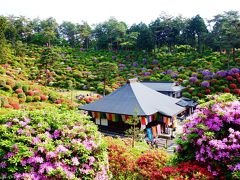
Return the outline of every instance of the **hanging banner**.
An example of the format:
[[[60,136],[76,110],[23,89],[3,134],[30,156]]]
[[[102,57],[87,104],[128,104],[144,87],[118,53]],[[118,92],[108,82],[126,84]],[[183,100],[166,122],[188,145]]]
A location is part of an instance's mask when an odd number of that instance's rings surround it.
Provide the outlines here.
[[[142,125],[141,123],[141,128],[139,129],[143,130],[146,129],[146,125]]]
[[[92,114],[93,118],[98,119],[100,119],[100,112],[92,112]]]
[[[152,129],[152,134],[154,138],[157,137],[157,131],[156,126],[153,126]]]
[[[148,123],[147,118],[143,116],[141,118],[141,125],[147,125]]]
[[[152,116],[150,115],[151,116],[147,116],[148,123],[152,122]]]
[[[128,115],[121,115],[123,121],[127,121],[133,118],[131,117],[133,116]]]
[[[159,123],[157,126],[157,134],[160,135],[161,135],[161,125]]]
[[[147,133],[148,139],[151,140],[153,139],[152,134],[152,129],[151,128],[148,128],[146,129]]]

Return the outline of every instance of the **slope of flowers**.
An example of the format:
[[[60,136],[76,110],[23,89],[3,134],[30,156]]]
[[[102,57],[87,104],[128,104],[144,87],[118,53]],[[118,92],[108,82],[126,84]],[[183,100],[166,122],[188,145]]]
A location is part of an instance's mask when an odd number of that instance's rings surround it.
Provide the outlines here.
[[[17,109],[40,109],[44,107],[45,106],[59,106],[57,107],[63,106],[69,108],[69,109],[74,108],[77,104],[69,100],[68,100],[62,96],[52,88],[45,87],[41,85],[25,80],[21,80],[16,77],[13,77],[8,74],[1,74],[0,77],[0,108]],[[12,73],[12,75],[17,75],[16,73]]]
[[[84,179],[97,179],[101,180],[108,179],[108,166],[106,149],[100,135],[97,131],[96,126],[92,124],[82,117],[77,113],[73,111],[63,112],[52,107],[51,110],[37,110],[29,112],[23,111],[17,111],[14,113],[5,115],[0,117],[0,175],[2,179],[37,179],[41,180],[48,179],[75,179],[79,178]]]
[[[106,140],[108,144],[108,151],[109,167],[111,174],[112,172],[113,179],[149,179],[152,173],[165,166],[169,156],[164,151],[159,149],[149,150],[149,146],[145,143],[141,142],[136,143],[135,147],[131,147],[132,143],[129,143],[129,140],[123,139],[114,139],[107,136]]]
[[[99,93],[103,93],[103,80],[98,77],[98,73],[97,64],[103,62],[110,62],[114,63],[118,66],[119,72],[115,77],[111,77],[107,83],[106,92],[109,93],[118,88],[130,78],[137,77],[141,80],[162,81],[176,81],[188,87],[184,95],[191,97],[197,100],[204,98],[205,95],[221,92],[229,92],[239,96],[239,62],[230,64],[232,70],[227,71],[227,58],[225,54],[221,54],[217,52],[206,52],[199,54],[192,48],[188,46],[175,46],[172,52],[167,48],[156,49],[155,52],[127,51],[99,51],[95,50],[81,51],[79,49],[51,47],[51,51],[57,56],[52,57],[52,53],[42,55],[45,48],[29,45],[26,50],[25,57],[16,57],[17,61],[14,59],[7,64],[3,65],[3,70],[0,66],[0,72],[4,71],[9,73],[9,67],[20,73],[19,77],[23,77],[41,84],[64,88],[73,88],[83,90],[97,91]],[[236,52],[236,59],[240,56],[240,52]]]
[[[223,94],[215,99],[208,102],[198,107],[195,111],[193,115],[188,118],[186,123],[184,126],[184,133],[178,141],[179,145],[177,149],[178,161],[184,161],[191,160],[196,161],[200,164],[205,166],[214,176],[221,177],[233,177],[234,175],[239,177],[240,167],[240,102],[229,94]]]
[[[197,162],[192,162],[188,161],[190,162],[184,162],[180,163],[175,166],[167,166],[163,167],[160,171],[158,170],[153,172],[151,178],[153,180],[167,180],[172,179],[176,180],[181,179],[186,180],[184,179],[201,180],[213,180],[214,178],[211,173],[207,170],[207,168],[199,166],[199,163]]]
[[[219,70],[215,72],[207,69],[203,70],[199,70],[197,73],[192,72],[191,76],[183,81],[183,86],[184,84],[187,88],[186,90],[183,94],[184,96],[196,99],[200,99],[204,97],[204,95],[206,95],[218,93],[231,93],[237,96],[240,96],[240,69],[236,68],[233,68],[229,70]]]

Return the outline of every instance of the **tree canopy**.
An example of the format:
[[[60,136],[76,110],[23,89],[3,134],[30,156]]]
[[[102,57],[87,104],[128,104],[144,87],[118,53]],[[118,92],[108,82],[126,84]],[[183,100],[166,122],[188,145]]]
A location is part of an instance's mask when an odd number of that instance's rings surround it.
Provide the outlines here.
[[[206,21],[199,15],[197,15],[191,18],[184,18],[180,16],[175,17],[167,14],[162,14],[148,25],[143,23],[135,24],[129,26],[124,22],[116,19],[112,17],[106,21],[91,26],[86,22],[82,22],[81,24],[65,21],[60,24],[52,17],[45,19],[30,19],[23,16],[15,17],[16,16],[0,17],[6,21],[0,27],[5,39],[15,45],[17,41],[21,41],[25,43],[31,43],[39,45],[68,46],[75,48],[89,49],[126,50],[146,50],[150,51],[156,48],[167,46],[171,49],[177,45],[189,45],[201,52],[206,49],[211,49],[220,51],[224,49],[228,51],[235,48],[239,48],[240,44],[240,16],[238,11],[230,11],[216,15],[213,19]]]

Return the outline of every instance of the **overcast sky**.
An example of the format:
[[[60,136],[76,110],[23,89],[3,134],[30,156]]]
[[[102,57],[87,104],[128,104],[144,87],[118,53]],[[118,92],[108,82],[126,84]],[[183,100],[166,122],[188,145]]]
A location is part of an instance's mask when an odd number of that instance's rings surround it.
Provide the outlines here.
[[[102,22],[109,19],[109,17],[114,17],[119,20],[125,22],[129,25],[136,23],[143,22],[147,24],[154,20],[163,12],[174,16],[181,15],[184,17],[192,17],[199,14],[205,19],[210,19],[214,16],[225,11],[233,10],[240,11],[240,0],[117,0],[47,0],[2,0],[0,7],[0,15],[15,15],[17,16],[22,15],[30,18],[34,18],[38,17],[42,19],[44,18],[53,17],[60,23],[64,20],[70,21],[76,23],[80,23],[83,21],[87,21],[90,25]]]

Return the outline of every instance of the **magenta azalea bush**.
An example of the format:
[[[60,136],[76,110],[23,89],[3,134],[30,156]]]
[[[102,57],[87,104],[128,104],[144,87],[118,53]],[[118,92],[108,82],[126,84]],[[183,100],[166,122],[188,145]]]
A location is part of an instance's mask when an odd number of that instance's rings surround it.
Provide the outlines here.
[[[194,160],[207,167],[210,172],[215,176],[223,176],[228,177],[233,175],[239,175],[240,169],[240,102],[233,97],[232,95],[228,94],[224,94],[211,101],[200,106],[195,110],[194,114],[187,119],[184,128],[184,132],[182,136],[178,139],[177,156],[179,161]]]
[[[52,109],[50,110],[37,110],[30,112],[19,111],[15,113],[6,115],[0,117],[0,179],[33,179],[37,180],[52,179],[108,179],[108,164],[106,148],[100,135],[97,131],[97,127],[91,123],[74,111],[62,112],[60,110]]]

